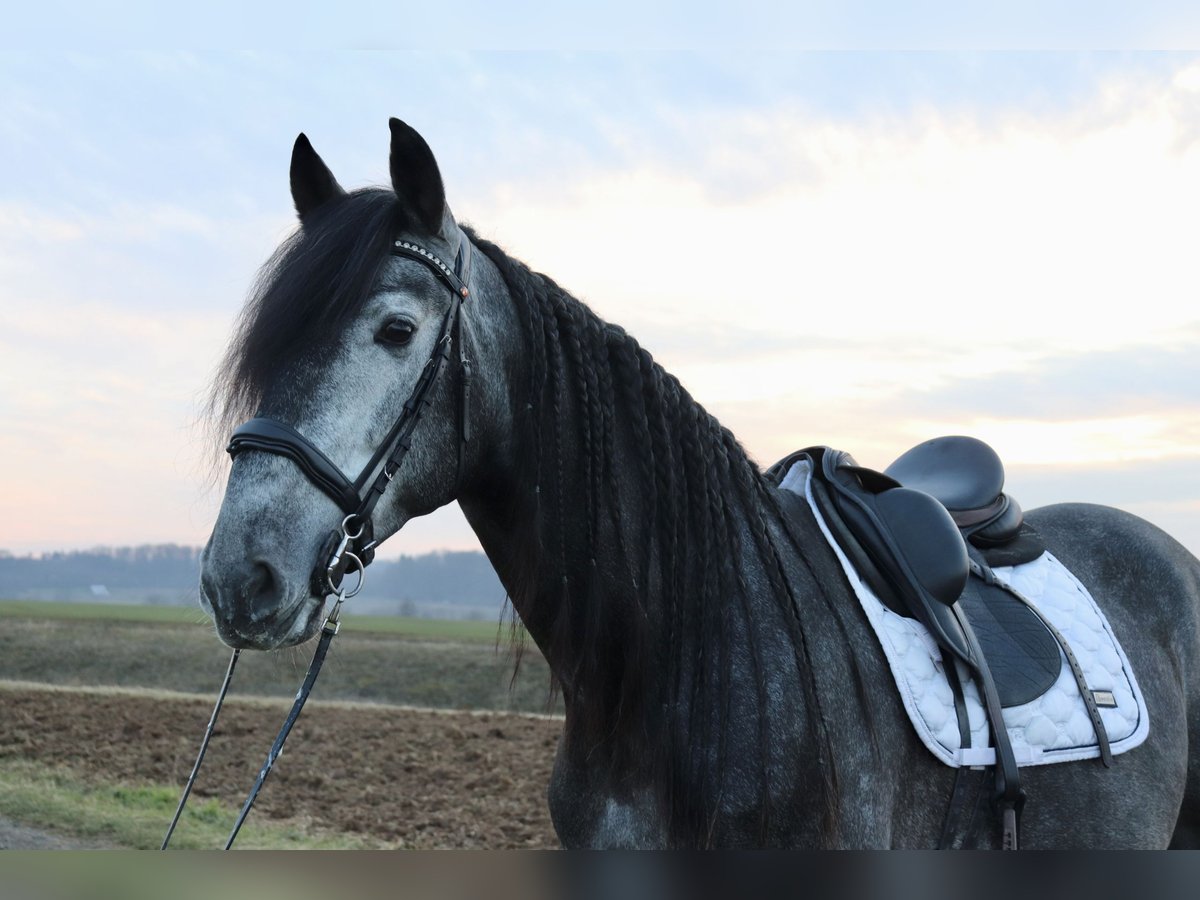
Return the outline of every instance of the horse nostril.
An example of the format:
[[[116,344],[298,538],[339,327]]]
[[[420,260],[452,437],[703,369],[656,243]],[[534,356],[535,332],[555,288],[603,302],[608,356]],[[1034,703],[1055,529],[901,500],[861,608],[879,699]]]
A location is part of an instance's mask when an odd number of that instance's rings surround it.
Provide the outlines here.
[[[258,619],[267,619],[279,611],[283,597],[283,582],[275,568],[269,563],[263,560],[254,560],[251,565],[243,590],[252,610],[252,617]]]

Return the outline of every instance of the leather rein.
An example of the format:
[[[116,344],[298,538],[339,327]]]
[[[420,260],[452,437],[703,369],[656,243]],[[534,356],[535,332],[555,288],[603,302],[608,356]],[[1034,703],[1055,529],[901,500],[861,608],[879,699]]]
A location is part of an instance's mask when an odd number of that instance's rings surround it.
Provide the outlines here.
[[[308,479],[336,503],[345,516],[338,531],[332,532],[312,576],[313,594],[336,598],[322,626],[313,658],[291,709],[246,800],[224,847],[231,848],[311,691],[332,640],[339,630],[341,603],[360,592],[377,543],[374,538],[373,511],[409,452],[413,433],[425,409],[431,405],[431,393],[458,346],[459,363],[457,488],[461,483],[466,446],[470,440],[469,403],[471,368],[462,334],[462,305],[469,297],[472,251],[469,237],[459,229],[459,248],[452,268],[426,247],[401,239],[394,240],[390,255],[413,259],[425,265],[452,294],[435,345],[395,423],[358,476],[352,482],[327,455],[295,428],[271,418],[255,416],[235,429],[226,451],[233,457],[252,449],[284,456],[297,464]],[[198,775],[241,650],[234,649],[194,765],[160,849],[166,850]],[[352,567],[358,574],[358,583],[348,593],[343,580]]]

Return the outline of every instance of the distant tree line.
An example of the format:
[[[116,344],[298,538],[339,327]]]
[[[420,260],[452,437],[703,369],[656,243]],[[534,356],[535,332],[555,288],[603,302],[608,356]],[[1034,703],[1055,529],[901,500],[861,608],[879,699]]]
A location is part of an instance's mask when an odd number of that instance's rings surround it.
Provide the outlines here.
[[[179,588],[195,585],[198,578],[200,548],[171,544],[96,548],[90,550],[56,552],[35,556],[15,556],[6,552],[0,553],[0,595],[10,595],[34,589],[86,587],[92,585],[104,585],[110,588]]]
[[[53,591],[84,591],[98,585],[115,598],[128,591],[131,596],[151,590],[179,598],[181,602],[194,602],[198,589],[200,548],[168,544],[47,553],[39,556],[18,556],[0,549],[0,598],[20,599]],[[506,595],[486,557],[478,552],[438,552],[377,561],[368,569],[368,582],[362,598],[395,604],[395,612],[403,605],[424,607],[429,604],[498,609]]]

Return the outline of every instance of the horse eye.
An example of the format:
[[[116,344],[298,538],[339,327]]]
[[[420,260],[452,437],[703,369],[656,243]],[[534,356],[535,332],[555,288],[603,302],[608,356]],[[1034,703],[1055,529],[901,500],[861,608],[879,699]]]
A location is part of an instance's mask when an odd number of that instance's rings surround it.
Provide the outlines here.
[[[392,319],[385,323],[375,337],[378,342],[396,345],[405,345],[411,340],[416,330],[415,325],[404,319]]]

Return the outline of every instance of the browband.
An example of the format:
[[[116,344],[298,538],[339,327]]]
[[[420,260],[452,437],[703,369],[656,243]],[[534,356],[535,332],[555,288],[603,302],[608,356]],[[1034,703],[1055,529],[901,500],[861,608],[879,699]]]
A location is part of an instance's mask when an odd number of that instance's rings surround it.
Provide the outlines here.
[[[393,242],[392,255],[404,256],[425,263],[452,291],[464,299],[468,297],[472,254],[469,238],[460,230],[460,241],[454,269],[450,269],[438,257],[422,247],[405,240],[398,239]]]

